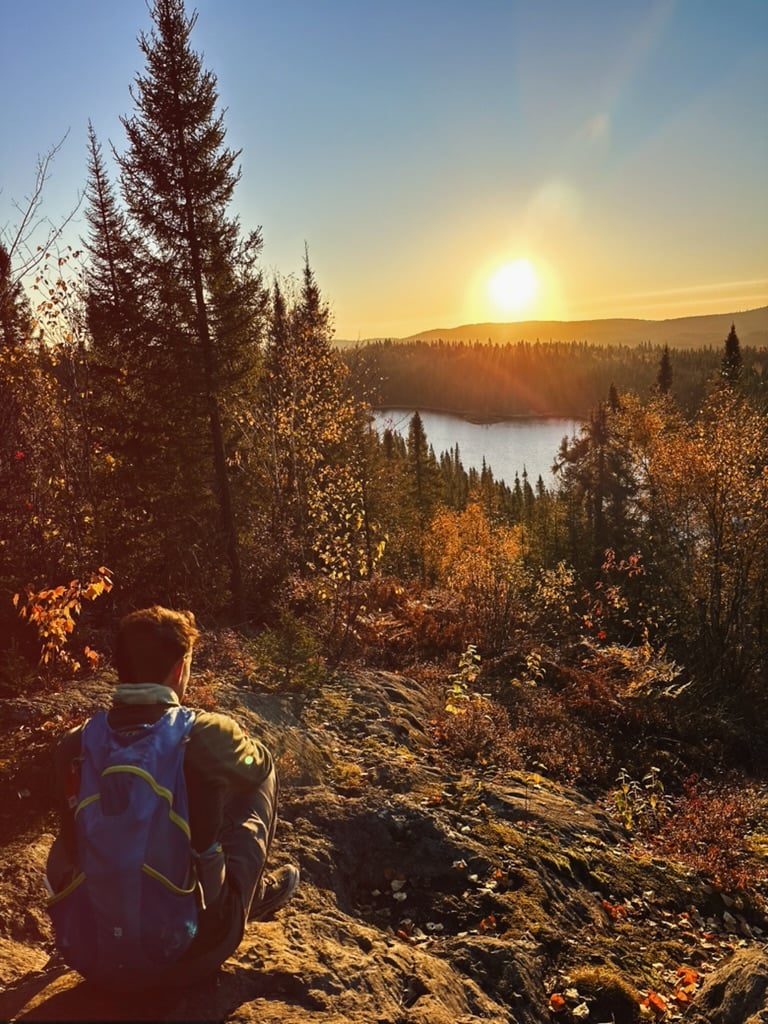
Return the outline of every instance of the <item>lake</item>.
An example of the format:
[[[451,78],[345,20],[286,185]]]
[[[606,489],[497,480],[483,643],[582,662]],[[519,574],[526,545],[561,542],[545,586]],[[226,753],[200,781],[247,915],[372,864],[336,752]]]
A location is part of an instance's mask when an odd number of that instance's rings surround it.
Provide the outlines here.
[[[476,423],[448,414],[429,412],[420,412],[427,438],[437,456],[459,444],[460,457],[465,469],[476,468],[481,470],[483,458],[492,470],[496,480],[503,480],[512,487],[516,471],[521,475],[525,467],[532,487],[540,474],[547,488],[553,486],[555,481],[551,468],[563,436],[577,434],[581,423],[572,419],[550,418],[520,419],[489,423]],[[387,428],[407,438],[409,423],[414,410],[384,409],[374,412],[374,425],[380,434]]]

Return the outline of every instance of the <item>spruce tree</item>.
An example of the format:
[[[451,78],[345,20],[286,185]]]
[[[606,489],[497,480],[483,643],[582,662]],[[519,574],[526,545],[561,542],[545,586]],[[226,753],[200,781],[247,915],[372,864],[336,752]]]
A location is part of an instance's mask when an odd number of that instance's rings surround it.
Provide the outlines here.
[[[22,283],[12,274],[11,257],[4,245],[0,241],[0,349],[13,349],[21,346],[27,339],[30,331],[31,311],[29,303],[24,293]]]
[[[440,487],[439,468],[433,449],[429,444],[420,414],[416,411],[410,419],[407,441],[408,490],[407,503],[411,510],[413,517],[411,529],[416,546],[415,555],[416,566],[422,579],[425,579],[425,542],[428,525],[440,497]],[[480,482],[478,477],[477,486]]]
[[[569,504],[568,521],[571,562],[580,569],[598,572],[608,547],[624,551],[630,539],[631,525],[628,519],[628,505],[636,487],[631,466],[631,456],[623,436],[617,428],[623,412],[613,412],[602,401],[590,414],[589,420],[581,428],[579,435],[572,438],[564,437],[553,468],[559,477],[559,495]]]
[[[140,238],[130,234],[128,223],[109,178],[102,151],[91,122],[88,124],[88,179],[86,189],[86,219],[90,234],[83,244],[89,258],[85,273],[86,289],[86,311],[90,336],[93,346],[102,352],[124,347],[136,338],[139,317],[146,304],[140,300],[144,290],[139,276],[141,261],[137,258]]]
[[[668,394],[671,388],[673,378],[673,374],[670,356],[669,346],[665,343],[660,359],[656,382],[658,391],[662,394]]]
[[[730,331],[725,341],[721,372],[724,379],[730,384],[735,384],[741,376],[743,363],[740,348],[740,342],[735,330],[735,324],[732,323]]]
[[[128,151],[118,157],[121,189],[131,223],[143,239],[144,273],[150,280],[157,327],[151,346],[160,351],[166,405],[175,406],[179,432],[194,442],[202,432],[209,452],[201,454],[208,463],[229,570],[230,589],[237,616],[244,614],[244,594],[234,500],[228,468],[229,441],[224,415],[230,394],[255,374],[257,344],[264,299],[260,276],[254,265],[262,242],[257,231],[243,241],[237,220],[226,213],[240,174],[235,165],[239,154],[225,147],[223,114],[217,110],[216,76],[203,68],[201,57],[190,46],[197,15],[186,17],[183,0],[155,0],[151,13],[155,28],[138,39],[146,64],[145,73],[137,76],[131,93],[136,112],[122,119],[128,142]],[[185,494],[176,494],[177,507],[183,509]]]

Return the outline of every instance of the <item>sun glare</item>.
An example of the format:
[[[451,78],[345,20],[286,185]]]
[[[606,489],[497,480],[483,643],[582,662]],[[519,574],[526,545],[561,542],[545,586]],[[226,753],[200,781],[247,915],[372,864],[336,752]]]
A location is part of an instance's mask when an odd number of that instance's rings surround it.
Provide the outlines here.
[[[532,263],[527,258],[521,258],[497,268],[488,281],[488,294],[496,309],[505,314],[521,315],[531,309],[537,298],[539,290],[539,277]]]

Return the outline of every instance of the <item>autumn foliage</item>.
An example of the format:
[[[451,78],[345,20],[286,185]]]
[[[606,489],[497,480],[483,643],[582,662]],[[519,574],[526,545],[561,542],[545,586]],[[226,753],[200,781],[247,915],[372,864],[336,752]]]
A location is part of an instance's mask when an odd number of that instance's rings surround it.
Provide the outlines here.
[[[31,586],[26,587],[24,601],[19,593],[13,595],[13,606],[18,609],[20,618],[33,626],[41,643],[40,665],[49,670],[74,674],[81,668],[81,663],[74,659],[67,648],[73,632],[84,601],[92,601],[111,591],[113,584],[109,568],[101,567],[85,581],[74,579],[69,584],[35,592]],[[99,665],[100,654],[86,645],[83,649],[83,658],[91,670]]]

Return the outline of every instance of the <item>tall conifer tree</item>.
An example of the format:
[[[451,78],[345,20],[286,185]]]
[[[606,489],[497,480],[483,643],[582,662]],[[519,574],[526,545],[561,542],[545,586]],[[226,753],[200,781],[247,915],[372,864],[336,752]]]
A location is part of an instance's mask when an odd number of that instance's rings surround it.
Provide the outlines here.
[[[735,384],[739,379],[741,375],[743,362],[740,347],[740,342],[735,329],[735,324],[732,324],[730,331],[725,341],[724,350],[722,361],[722,375],[728,383]]]
[[[663,348],[656,379],[656,383],[658,390],[661,394],[668,394],[672,385],[673,375],[669,347],[666,343]]]
[[[331,345],[331,313],[322,297],[306,254],[300,288],[285,290],[275,283],[256,420],[262,440],[265,487],[271,495],[269,530],[281,541],[274,553],[284,563],[275,569],[278,575],[324,562],[318,558],[318,546],[327,552],[330,524],[337,522],[340,508],[359,510],[362,500],[363,447],[366,430],[365,408],[351,396],[348,371]]]
[[[90,258],[86,271],[86,306],[90,336],[96,349],[105,352],[126,343],[129,337],[135,337],[139,312],[145,308],[140,300],[143,290],[139,278],[140,262],[138,258],[139,237],[130,234],[128,223],[114,190],[93,125],[88,123],[88,170],[86,219],[90,234],[84,244]]]
[[[416,557],[420,574],[425,579],[425,541],[428,524],[440,497],[439,467],[432,448],[429,444],[420,414],[417,410],[410,419],[407,441],[408,486],[408,501],[414,517],[411,529],[414,533],[417,546]]]
[[[255,373],[257,344],[264,299],[263,288],[255,263],[262,242],[257,231],[242,240],[237,220],[226,213],[240,174],[235,165],[239,154],[225,147],[223,114],[217,111],[216,75],[203,68],[201,57],[191,48],[191,36],[198,15],[186,16],[183,0],[155,0],[151,13],[155,28],[138,39],[146,61],[146,72],[137,76],[132,94],[136,112],[122,119],[128,141],[127,153],[118,156],[121,187],[131,221],[143,235],[148,273],[153,281],[155,308],[163,320],[153,344],[165,349],[174,373],[163,381],[168,404],[178,400],[178,412],[193,419],[178,428],[194,438],[200,410],[204,417],[214,489],[230,575],[230,587],[237,615],[244,613],[244,597],[234,499],[228,471],[228,441],[224,412],[230,393]]]

